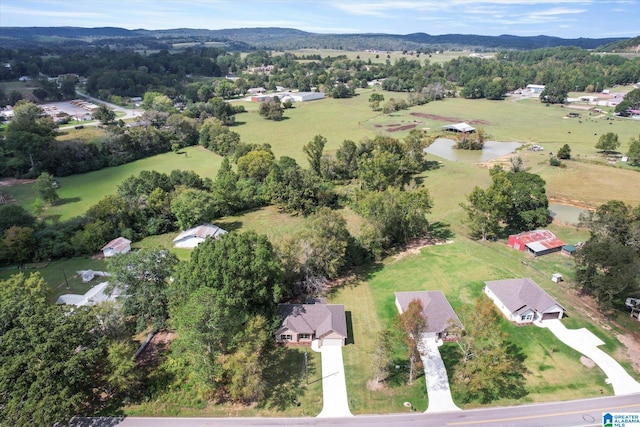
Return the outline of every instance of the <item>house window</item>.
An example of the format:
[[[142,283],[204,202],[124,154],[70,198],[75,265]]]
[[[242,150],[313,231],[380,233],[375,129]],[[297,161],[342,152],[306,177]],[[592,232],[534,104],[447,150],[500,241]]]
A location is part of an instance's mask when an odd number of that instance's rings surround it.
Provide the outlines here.
[[[283,334],[280,336],[280,340],[283,341],[288,341],[292,340],[292,335],[288,334]]]
[[[525,321],[531,321],[533,318],[533,314],[531,313],[528,314],[522,317],[522,320]]]
[[[300,334],[299,333],[298,338],[301,340],[309,340],[311,338],[311,334],[307,334],[304,333]]]

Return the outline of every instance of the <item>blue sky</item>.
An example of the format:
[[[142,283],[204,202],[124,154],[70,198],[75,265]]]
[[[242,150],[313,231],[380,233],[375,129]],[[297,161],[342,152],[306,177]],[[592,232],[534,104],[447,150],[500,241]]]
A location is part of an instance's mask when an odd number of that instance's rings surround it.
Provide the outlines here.
[[[542,34],[570,38],[634,37],[640,35],[640,0],[388,0],[178,0],[0,0],[0,26],[73,26],[90,27],[111,26],[132,29],[142,28],[147,29],[191,28],[215,29],[271,26],[292,28],[319,33],[380,33],[403,34],[422,32],[434,35],[451,33],[492,35],[509,34],[527,36]]]

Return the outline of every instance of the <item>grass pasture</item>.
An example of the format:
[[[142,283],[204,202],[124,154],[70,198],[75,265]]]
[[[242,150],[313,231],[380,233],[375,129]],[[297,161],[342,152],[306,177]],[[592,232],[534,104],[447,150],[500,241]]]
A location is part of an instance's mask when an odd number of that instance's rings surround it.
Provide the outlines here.
[[[348,51],[333,49],[299,49],[287,51],[298,56],[309,55],[319,55],[324,58],[329,56],[334,57],[344,55],[351,60],[360,59],[364,61],[370,61],[373,63],[384,64],[388,58],[392,64],[401,58],[409,60],[417,60],[422,62],[427,60],[432,63],[443,63],[464,56],[470,56],[472,52],[445,51],[439,53],[423,54],[419,56],[404,54],[400,51]],[[482,54],[491,57],[495,54],[489,53]]]
[[[90,207],[107,195],[116,193],[118,185],[129,176],[138,174],[144,170],[155,170],[159,172],[169,173],[174,169],[192,170],[202,176],[214,178],[221,163],[221,157],[201,147],[197,146],[183,149],[181,154],[170,152],[137,161],[116,167],[107,168],[83,174],[59,178],[60,188],[58,192],[61,199],[60,203],[47,209],[45,215],[51,217],[57,217],[64,220],[83,213]],[[13,187],[8,187],[7,192],[12,195]]]

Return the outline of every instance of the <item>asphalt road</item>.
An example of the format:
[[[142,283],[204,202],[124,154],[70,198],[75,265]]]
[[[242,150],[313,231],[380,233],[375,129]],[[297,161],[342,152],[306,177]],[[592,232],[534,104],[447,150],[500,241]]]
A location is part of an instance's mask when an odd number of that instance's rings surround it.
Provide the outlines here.
[[[453,426],[532,427],[558,427],[601,426],[603,412],[613,412],[640,413],[640,394],[625,395],[552,403],[458,411],[447,413],[435,413],[431,414],[415,413],[388,415],[364,415],[346,418],[145,418],[139,417],[78,419],[70,424],[74,427],[177,427],[252,426],[325,426],[336,425],[383,427]]]

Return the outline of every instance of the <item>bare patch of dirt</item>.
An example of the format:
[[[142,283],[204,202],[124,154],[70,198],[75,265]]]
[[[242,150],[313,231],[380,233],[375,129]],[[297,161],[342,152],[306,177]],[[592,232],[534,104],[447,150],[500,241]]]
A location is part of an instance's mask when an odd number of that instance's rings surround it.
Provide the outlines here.
[[[176,336],[175,332],[163,330],[156,333],[149,342],[142,352],[138,355],[137,360],[139,366],[146,366],[152,363],[157,357],[157,356],[165,351],[169,348],[170,344]]]
[[[366,386],[367,384],[367,389],[371,391],[378,391],[384,389],[385,387],[384,383],[383,383],[372,379],[367,381]]]
[[[594,361],[587,357],[583,356],[581,356],[580,359],[581,364],[590,369],[595,367],[596,365],[594,362]]]
[[[640,372],[640,343],[639,338],[635,332],[632,336],[626,335],[617,334],[616,337],[626,348],[626,354],[622,356],[629,359],[634,371]]]
[[[393,128],[391,124],[387,129],[387,132],[394,132],[407,130],[415,128],[418,125],[416,124],[410,124],[406,125],[393,125]]]
[[[437,115],[424,113],[413,112],[409,114],[411,115],[432,120],[447,122],[463,122],[464,120],[456,117],[446,116]],[[474,119],[465,121],[470,124],[479,124],[486,125],[490,124],[488,121],[480,119]]]
[[[443,244],[454,243],[450,240],[445,241],[435,238],[431,236],[428,236],[423,238],[414,240],[408,244],[405,250],[394,255],[394,262],[402,259],[410,255],[415,255],[419,254],[421,249],[428,246]]]
[[[25,184],[33,183],[36,180],[30,179],[24,179],[10,178],[6,178],[1,180],[0,181],[0,187],[10,187],[14,185]]]
[[[552,196],[548,197],[550,203],[554,203],[559,204],[570,206],[582,209],[592,210],[594,207],[584,202],[577,200],[560,197]]]

